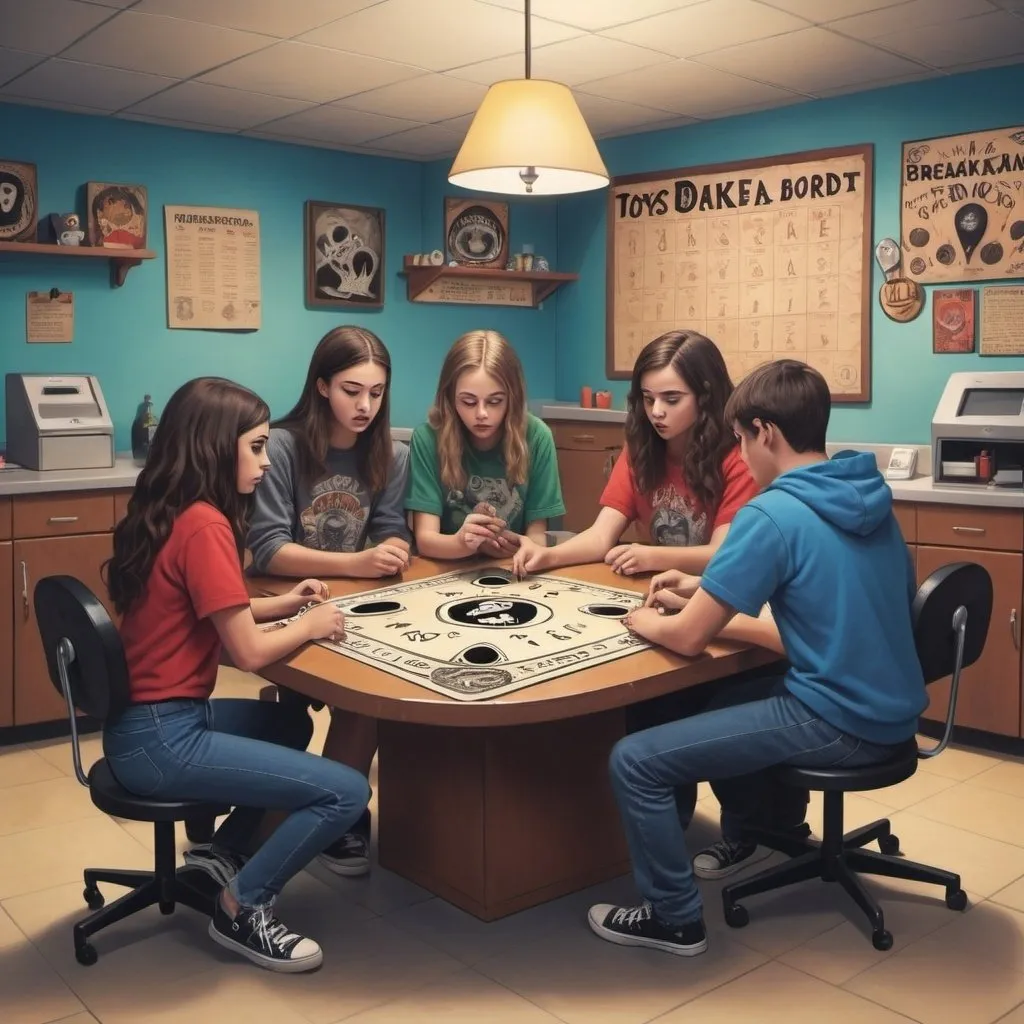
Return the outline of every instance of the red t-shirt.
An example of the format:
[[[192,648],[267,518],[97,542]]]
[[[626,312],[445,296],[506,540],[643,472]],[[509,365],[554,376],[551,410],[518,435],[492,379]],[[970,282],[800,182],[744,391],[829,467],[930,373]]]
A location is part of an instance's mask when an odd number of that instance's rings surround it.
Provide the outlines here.
[[[128,666],[131,703],[145,703],[176,698],[208,698],[214,689],[221,652],[221,641],[209,616],[218,611],[250,604],[235,541],[228,519],[220,511],[205,502],[197,502],[183,511],[174,522],[170,536],[158,554],[143,594],[125,615],[120,629]]]
[[[722,462],[724,488],[718,508],[707,510],[695,497],[686,483],[680,465],[669,462],[665,476],[650,494],[641,494],[637,488],[630,464],[628,450],[625,446],[614,466],[599,503],[620,512],[631,521],[639,521],[649,533],[652,545],[695,546],[709,543],[714,529],[730,523],[739,509],[759,491],[741,457],[738,447],[731,449]]]

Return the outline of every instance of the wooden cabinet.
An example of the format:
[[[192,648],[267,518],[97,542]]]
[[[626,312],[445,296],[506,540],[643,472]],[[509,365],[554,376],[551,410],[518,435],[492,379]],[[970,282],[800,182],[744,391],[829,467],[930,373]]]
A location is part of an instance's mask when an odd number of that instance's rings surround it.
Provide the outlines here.
[[[0,498],[0,540],[6,540],[11,538],[12,534],[12,503],[10,498]]]
[[[914,545],[917,541],[917,510],[915,504],[908,502],[893,502],[893,512],[905,541],[909,545]]]
[[[959,561],[971,561],[985,568],[992,578],[994,594],[993,610],[985,648],[979,660],[962,674],[958,697],[956,725],[1015,737],[1021,734],[1021,604],[1024,591],[1024,559],[1020,553],[919,545],[917,551],[919,582],[943,565]],[[944,721],[948,707],[949,681],[940,681],[929,686],[930,702],[924,717]]]
[[[1024,548],[1024,512],[1012,509],[956,505],[921,505],[917,511],[917,543],[923,544],[945,545],[975,549],[985,549],[1021,552]]]
[[[12,726],[14,722],[13,673],[13,589],[12,542],[0,542],[0,728]]]

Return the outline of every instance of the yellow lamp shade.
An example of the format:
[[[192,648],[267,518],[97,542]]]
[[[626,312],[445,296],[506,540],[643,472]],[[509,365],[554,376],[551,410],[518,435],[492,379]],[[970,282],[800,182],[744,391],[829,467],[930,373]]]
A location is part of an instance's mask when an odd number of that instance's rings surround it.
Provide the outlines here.
[[[448,182],[469,189],[504,194],[522,195],[528,193],[547,195],[581,192],[606,186],[610,178],[592,136],[569,88],[561,84],[543,80],[523,79],[498,82],[490,87],[475,116],[449,173]],[[534,174],[536,178],[530,189],[527,182]]]

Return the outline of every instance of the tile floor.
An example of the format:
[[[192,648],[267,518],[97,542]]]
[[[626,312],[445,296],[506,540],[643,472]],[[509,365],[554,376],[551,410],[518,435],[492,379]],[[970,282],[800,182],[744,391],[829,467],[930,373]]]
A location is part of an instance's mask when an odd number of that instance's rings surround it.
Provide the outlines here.
[[[71,921],[83,914],[81,872],[84,866],[150,867],[150,827],[116,821],[96,811],[73,777],[67,740],[0,749],[0,1020],[5,1024],[130,1024],[211,1021],[252,1024],[397,1024],[414,1021],[603,1024],[751,1022],[755,1024],[886,1024],[916,1020],[925,1024],[1024,1024],[1024,762],[950,749],[901,786],[847,800],[850,827],[888,814],[908,856],[959,870],[972,903],[964,915],[948,911],[936,892],[910,883],[873,883],[897,942],[890,954],[877,953],[843,894],[819,883],[750,901],[751,924],[735,932],[722,923],[717,884],[706,884],[710,951],[692,960],[607,945],[588,932],[584,914],[590,902],[633,900],[632,882],[625,877],[487,926],[380,868],[367,879],[341,880],[314,867],[294,880],[281,899],[282,918],[322,942],[326,964],[313,975],[288,977],[264,973],[219,950],[205,935],[205,921],[186,909],[164,919],[153,909],[98,936],[99,963],[84,969],[73,960]],[[698,845],[716,833],[717,805],[706,790],[689,838]],[[223,694],[255,693],[255,680],[226,669],[218,687]],[[98,756],[99,739],[84,742],[86,758]],[[319,715],[316,742],[322,743],[327,715]],[[810,819],[820,829],[820,803]]]

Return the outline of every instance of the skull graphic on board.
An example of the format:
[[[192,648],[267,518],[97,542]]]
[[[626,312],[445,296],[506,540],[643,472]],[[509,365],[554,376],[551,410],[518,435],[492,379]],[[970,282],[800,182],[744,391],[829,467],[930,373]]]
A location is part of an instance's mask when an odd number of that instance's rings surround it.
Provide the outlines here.
[[[36,190],[34,165],[0,161],[0,241],[31,241],[35,240],[36,212]]]
[[[325,295],[341,299],[362,298],[377,299],[375,278],[380,260],[381,241],[376,221],[368,214],[356,209],[330,208],[320,213],[315,220],[315,277],[317,290]]]

